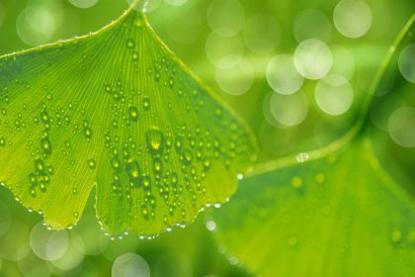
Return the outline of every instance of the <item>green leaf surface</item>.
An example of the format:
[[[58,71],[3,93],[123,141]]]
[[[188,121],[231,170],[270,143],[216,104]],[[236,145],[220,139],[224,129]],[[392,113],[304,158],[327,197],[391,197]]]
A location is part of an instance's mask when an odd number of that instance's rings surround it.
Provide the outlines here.
[[[25,207],[43,213],[46,223],[55,228],[64,228],[75,224],[81,216],[90,193],[96,188],[96,211],[101,224],[106,231],[115,235],[131,232],[143,235],[155,235],[178,224],[186,224],[193,220],[199,210],[209,204],[225,201],[235,189],[238,174],[255,158],[256,144],[248,129],[235,113],[209,91],[161,41],[149,25],[144,14],[131,8],[126,14],[96,33],[22,52],[4,56],[0,60],[0,180]]]
[[[386,72],[397,72],[397,65],[389,62],[399,54],[402,48],[414,42],[413,32],[415,16],[413,16],[399,36],[374,82],[374,88],[370,94],[360,121],[342,138],[323,148],[307,153],[303,153],[252,168],[251,176],[241,182],[238,191],[228,204],[214,214],[217,225],[216,234],[219,243],[226,248],[228,254],[233,256],[251,271],[261,276],[415,276],[415,196],[396,182],[383,167],[374,150],[367,122],[367,110],[380,83],[384,82]]]

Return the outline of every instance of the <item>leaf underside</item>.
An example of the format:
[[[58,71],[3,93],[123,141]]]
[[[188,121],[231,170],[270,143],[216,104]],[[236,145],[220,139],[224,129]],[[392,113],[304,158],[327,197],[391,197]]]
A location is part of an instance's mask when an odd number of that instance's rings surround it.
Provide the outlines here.
[[[289,167],[245,180],[240,186],[235,197],[216,214],[218,240],[226,247],[228,252],[240,260],[251,270],[261,276],[415,276],[415,202],[406,198],[404,191],[396,190],[397,186],[380,168],[367,139],[357,140],[345,150],[332,155],[327,158]],[[244,217],[235,216],[242,212]]]
[[[43,213],[46,223],[55,228],[63,228],[75,224],[81,215],[91,191],[96,187],[96,210],[100,222],[109,233],[117,235],[130,231],[142,235],[154,235],[177,224],[185,224],[193,220],[199,210],[207,204],[225,201],[235,189],[237,176],[254,157],[255,143],[246,127],[233,112],[211,94],[162,43],[148,24],[143,14],[131,11],[112,24],[93,35],[0,58],[0,181],[11,190],[24,206]]]

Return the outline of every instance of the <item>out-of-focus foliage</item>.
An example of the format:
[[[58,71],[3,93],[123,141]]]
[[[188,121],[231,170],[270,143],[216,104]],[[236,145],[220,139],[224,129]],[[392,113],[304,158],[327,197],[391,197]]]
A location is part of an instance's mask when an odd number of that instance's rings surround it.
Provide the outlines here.
[[[414,0],[373,0],[359,1],[317,0],[283,1],[265,0],[258,1],[238,0],[150,0],[149,13],[150,21],[166,44],[243,116],[254,129],[261,143],[261,160],[266,161],[320,147],[344,134],[353,124],[376,71],[396,35],[415,9]],[[144,267],[141,259],[135,256],[119,256],[127,252],[135,252],[147,261],[153,276],[173,276],[172,270],[177,269],[177,276],[245,276],[244,271],[233,266],[238,261],[232,257],[226,259],[215,246],[205,229],[214,230],[217,224],[210,219],[206,223],[201,219],[195,226],[164,235],[154,241],[144,242],[131,238],[115,243],[94,232],[84,240],[87,244],[108,245],[96,249],[121,247],[110,254],[97,250],[83,253],[81,262],[72,262],[75,268],[68,270],[56,269],[38,247],[29,243],[31,235],[51,233],[31,228],[41,221],[39,217],[28,213],[12,200],[9,192],[1,189],[3,208],[11,211],[10,216],[0,216],[0,249],[11,253],[0,253],[2,263],[0,275],[13,276],[47,276],[50,271],[55,275],[80,276],[108,276],[112,269],[120,270],[118,264],[134,264],[136,269]],[[48,42],[94,31],[120,15],[128,4],[123,0],[30,0],[26,1],[0,0],[0,53],[4,54]],[[407,88],[404,99],[395,93],[388,93],[375,102],[370,122],[383,122],[383,127],[375,123],[372,130],[379,139],[376,148],[384,160],[398,161],[394,167],[390,162],[388,168],[405,183],[408,190],[413,188],[408,180],[413,179],[413,147],[402,147],[402,140],[396,139],[396,128],[388,128],[389,122],[409,122],[393,119],[409,110],[400,108],[408,105],[407,99],[413,99],[413,93]],[[343,91],[340,105],[332,106],[326,90]],[[72,232],[92,229],[86,217]],[[65,235],[56,235],[52,245],[65,245]],[[316,60],[309,63],[307,49],[317,51]],[[66,264],[80,256],[61,250],[67,254]],[[299,73],[311,78],[319,78],[326,73],[337,75],[318,80],[309,80]],[[386,82],[384,86],[390,92],[399,82]],[[326,67],[312,67],[320,59]],[[400,126],[413,133],[413,125]],[[89,220],[94,217],[93,208],[89,207]],[[349,18],[355,25],[351,26],[344,23]],[[21,255],[12,252],[22,247]],[[44,271],[36,275],[34,267]],[[11,218],[16,221],[13,226],[8,223]],[[389,113],[378,113],[382,107]],[[347,2],[358,2],[354,7]],[[293,57],[297,56],[297,69]],[[54,250],[47,255],[57,255]],[[283,70],[277,64],[284,64]],[[381,103],[395,103],[390,106]],[[287,79],[293,82],[280,82]],[[92,7],[78,8],[83,5]]]

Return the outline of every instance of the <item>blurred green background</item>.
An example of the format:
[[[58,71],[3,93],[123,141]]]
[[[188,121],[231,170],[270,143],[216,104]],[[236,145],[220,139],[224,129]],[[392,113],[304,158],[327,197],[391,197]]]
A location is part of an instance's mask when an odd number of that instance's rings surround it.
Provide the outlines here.
[[[414,0],[256,0],[151,0],[146,8],[151,24],[170,48],[194,71],[249,122],[257,135],[261,146],[260,162],[318,148],[334,140],[346,132],[355,122],[374,76],[395,37],[415,10]],[[126,276],[122,273],[129,272],[133,276],[242,276],[249,275],[235,258],[227,256],[210,235],[215,231],[215,222],[204,214],[189,228],[162,235],[155,240],[147,241],[131,236],[122,240],[106,237],[95,222],[92,195],[89,207],[81,223],[72,230],[56,232],[47,230],[42,226],[40,217],[23,209],[6,189],[0,188],[0,276]],[[0,0],[0,55],[95,31],[120,15],[128,6],[127,0]],[[403,181],[415,178],[411,163],[414,152],[415,138],[393,133],[397,129],[406,127],[409,134],[414,134],[415,126],[410,120],[415,118],[414,109],[402,110],[402,106],[415,104],[415,98],[408,89],[400,97],[389,92],[403,88],[385,84],[383,94],[377,98],[371,116],[380,154],[386,160],[392,156],[403,164],[392,169]],[[405,120],[389,120],[389,125],[384,122],[399,115]],[[406,58],[415,62],[415,50]]]

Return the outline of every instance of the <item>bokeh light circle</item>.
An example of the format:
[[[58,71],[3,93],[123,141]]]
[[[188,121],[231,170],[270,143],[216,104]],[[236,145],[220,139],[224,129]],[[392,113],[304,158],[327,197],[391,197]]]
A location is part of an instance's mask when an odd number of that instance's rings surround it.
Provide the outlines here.
[[[372,24],[372,13],[370,8],[367,3],[361,0],[342,0],[336,6],[333,14],[333,18],[336,29],[344,36],[350,38],[358,38],[364,36],[369,30]]]
[[[43,223],[39,223],[33,227],[30,236],[30,245],[33,252],[40,258],[49,261],[53,261],[63,257],[68,249],[69,243],[69,238],[68,234],[66,230],[58,231],[51,231],[46,229],[42,224]]]
[[[292,94],[299,90],[303,84],[304,80],[303,76],[300,75],[295,68],[293,56],[288,54],[282,54],[278,55],[271,59],[267,65],[266,72],[266,78],[268,83],[273,90],[281,94],[287,95]]]
[[[266,54],[272,52],[279,43],[280,41],[280,29],[278,24],[276,20],[273,16],[265,14],[255,14],[248,18],[244,25],[243,32],[243,37],[246,45],[248,49],[254,53],[259,54]]]
[[[410,107],[405,106],[397,109],[392,113],[388,121],[388,132],[393,141],[400,146],[407,148],[415,147],[415,107]]]
[[[69,0],[69,1],[73,6],[84,9],[93,7],[94,6],[98,3],[98,0]]]
[[[231,37],[226,37],[220,36],[215,33],[211,33],[206,42],[205,47],[205,51],[208,58],[211,63],[217,67],[222,68],[231,68],[235,66],[240,63],[243,59],[244,55],[244,49],[242,37],[238,35]]]
[[[294,63],[297,70],[302,76],[306,78],[315,80],[323,78],[331,69],[333,65],[333,55],[331,51],[327,45],[323,42],[319,40],[315,39],[309,39],[300,43],[297,47],[295,51],[294,58]]]
[[[139,277],[150,277],[150,269],[148,264],[145,259],[138,255],[134,253],[126,253],[117,257],[112,266],[112,277],[128,277],[132,276]]]
[[[45,5],[30,5],[21,12],[17,18],[16,25],[16,30],[19,37],[23,42],[29,45],[33,46],[37,46],[51,41],[55,33],[59,27],[62,19],[62,15],[60,7],[57,5]]]
[[[230,68],[217,68],[215,74],[215,78],[218,85],[223,91],[229,94],[237,96],[245,93],[252,87],[255,75],[252,65],[247,61],[242,61],[242,62]]]
[[[271,96],[270,101],[270,107],[271,113],[277,122],[279,122],[284,127],[292,127],[298,125],[304,121],[308,113],[308,100],[303,92],[300,91],[296,93],[291,95],[283,95],[275,93]]]
[[[326,42],[331,39],[332,31],[332,24],[329,18],[322,12],[318,10],[314,9],[309,9],[301,12],[296,16],[294,24],[294,35],[297,41],[300,42],[304,40],[315,38]]]
[[[400,72],[402,75],[407,81],[415,84],[415,44],[412,44],[405,47],[400,54],[398,63]]]
[[[10,261],[18,261],[24,258],[30,251],[29,242],[28,244],[29,234],[29,230],[27,226],[22,222],[15,220],[13,220],[10,224],[9,228],[7,233],[0,237],[0,257]]]
[[[315,91],[315,100],[319,108],[326,113],[332,115],[339,115],[343,114],[349,110],[352,105],[354,97],[353,89],[348,80],[342,76],[333,74],[328,76],[318,82]]]
[[[164,0],[164,2],[170,5],[175,6],[181,6],[187,3],[189,1],[187,0]]]
[[[241,3],[237,0],[213,0],[210,4],[207,13],[207,18],[208,24],[211,30],[222,36],[233,36],[237,34],[241,31],[243,24],[245,16],[245,12],[244,8]]]

